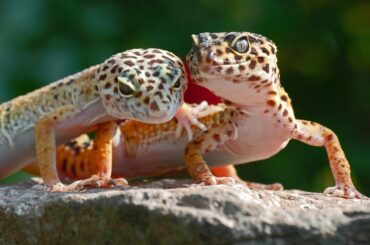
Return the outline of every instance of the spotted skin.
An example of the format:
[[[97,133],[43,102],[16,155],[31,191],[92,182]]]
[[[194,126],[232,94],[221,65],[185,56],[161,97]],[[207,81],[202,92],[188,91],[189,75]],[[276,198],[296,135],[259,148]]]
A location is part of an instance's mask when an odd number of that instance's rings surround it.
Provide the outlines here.
[[[48,189],[54,191],[68,191],[73,190],[84,184],[100,181],[105,185],[111,185],[111,173],[113,138],[117,128],[116,121],[132,119],[148,123],[161,123],[169,120],[176,115],[183,101],[183,94],[186,88],[187,81],[184,66],[180,59],[170,52],[158,49],[133,49],[114,55],[101,64],[94,66],[79,73],[57,81],[43,88],[0,105],[0,175],[4,177],[16,171],[25,165],[37,159],[41,175]],[[56,145],[72,139],[80,135],[97,129],[98,139],[94,145],[97,155],[95,159],[99,167],[96,176],[85,182],[76,183],[66,186],[61,183],[58,176],[56,166]],[[117,185],[126,185],[125,180],[117,180]],[[15,164],[9,164],[10,160]],[[192,122],[197,120],[192,118]]]
[[[341,147],[338,139],[334,132],[327,128],[314,122],[296,119],[293,110],[290,98],[280,83],[280,76],[276,56],[277,48],[272,41],[260,35],[246,32],[232,32],[228,33],[202,33],[198,35],[193,35],[193,47],[187,57],[192,76],[197,84],[207,88],[226,101],[243,111],[248,115],[238,128],[239,134],[239,140],[232,142],[227,142],[228,149],[234,153],[247,156],[245,162],[265,159],[275,154],[285,147],[291,138],[313,146],[324,146],[327,152],[331,169],[336,183],[334,187],[326,188],[325,193],[347,198],[365,198],[355,189],[350,176],[350,166]]]
[[[170,120],[183,102],[183,94],[187,86],[186,73],[183,63],[180,59],[170,52],[158,49],[134,49],[113,56],[102,64],[97,70],[95,78],[99,81],[95,87],[95,91],[104,98],[103,103],[105,108],[112,116],[123,119],[133,119],[149,123],[160,123]],[[125,118],[121,117],[124,113]]]
[[[220,156],[227,154],[218,148],[229,140],[234,140],[238,139],[237,127],[240,118],[244,118],[244,113],[235,107],[223,104],[215,106],[207,106],[208,111],[199,116],[199,121],[207,127],[206,133],[193,125],[194,138],[189,142],[185,139],[185,131],[182,132],[180,138],[176,138],[177,118],[162,124],[153,125],[134,121],[127,121],[120,126],[121,138],[114,149],[113,169],[112,176],[117,177],[126,177],[131,178],[149,176],[155,176],[175,170],[186,168],[196,181],[212,184],[232,184],[236,182],[244,183],[252,189],[279,190],[283,187],[279,184],[268,185],[244,181],[240,179],[232,165],[212,167],[208,168],[201,155],[209,155],[221,160],[220,164],[225,162]],[[87,178],[95,173],[93,160],[96,154],[94,151],[95,139],[91,141],[87,135],[83,135],[57,148],[57,166],[59,174],[65,179],[83,179]],[[199,178],[194,172],[201,171],[202,168],[206,168],[219,178],[215,178],[210,172]],[[24,170],[34,174],[39,174],[33,165]],[[199,148],[197,154],[191,151],[195,148]],[[230,157],[235,160],[235,155]],[[185,153],[185,158],[181,157]]]
[[[119,176],[132,177],[152,176],[186,166],[187,170],[194,179],[205,184],[231,184],[235,181],[241,181],[237,174],[233,165],[265,159],[274,155],[286,146],[290,139],[294,139],[316,146],[324,146],[327,151],[331,168],[337,185],[332,188],[328,188],[326,192],[337,196],[349,198],[364,198],[354,187],[350,177],[349,165],[341,148],[338,139],[331,130],[316,123],[295,119],[290,98],[281,85],[276,56],[276,46],[269,40],[259,35],[248,33],[204,33],[193,37],[194,42],[193,47],[188,56],[188,60],[192,74],[198,84],[207,88],[223,99],[228,109],[214,114],[220,119],[218,124],[208,124],[205,117],[200,119],[209,129],[205,132],[195,130],[194,137],[190,142],[175,138],[174,128],[176,124],[175,120],[159,125],[150,125],[132,122],[125,124],[121,129],[127,137],[123,144],[115,148],[117,156],[113,169],[113,173]],[[80,164],[72,164],[77,161],[81,163],[90,157],[80,157],[89,154],[90,143],[83,142],[82,147],[74,147],[75,154],[70,154],[72,148],[68,145],[60,149],[58,160],[62,163],[61,172],[78,177]],[[246,182],[249,187],[256,189],[282,189],[281,184],[265,185]],[[185,152],[185,160],[178,156]],[[84,144],[88,150],[80,151]],[[85,165],[82,169],[88,169],[88,164]]]
[[[184,165],[172,164],[178,162],[177,157],[181,160],[187,145],[193,142],[200,142],[205,133],[208,137],[214,137],[213,132],[218,132],[219,141],[211,141],[201,149],[205,152],[211,152],[224,141],[230,138],[235,138],[235,123],[242,112],[235,108],[224,104],[220,104],[216,106],[208,106],[207,111],[203,111],[199,116],[199,121],[204,124],[207,129],[206,132],[193,125],[192,129],[194,137],[189,143],[186,137],[186,132],[182,131],[179,139],[176,136],[178,122],[176,118],[161,124],[148,124],[136,121],[126,121],[119,126],[120,135],[115,149],[114,147],[114,155],[118,156],[113,160],[113,175],[117,177],[127,177],[131,178],[136,177],[153,176],[184,167]],[[86,178],[94,173],[94,163],[91,159],[97,154],[93,151],[96,137],[91,141],[87,135],[82,135],[68,143],[57,148],[57,163],[59,174],[65,178],[74,179],[82,179]],[[157,156],[161,155],[165,156],[163,161],[157,161],[150,165],[150,161]],[[25,169],[29,172],[38,174],[32,166]],[[130,163],[127,162],[132,161],[132,166],[121,166]],[[194,109],[198,105],[188,105]],[[156,155],[153,156],[151,151],[156,151]],[[134,169],[142,165],[139,171]],[[179,154],[172,152],[174,148]],[[164,145],[163,142],[168,142],[168,145]],[[163,164],[160,166],[154,166],[157,164]]]

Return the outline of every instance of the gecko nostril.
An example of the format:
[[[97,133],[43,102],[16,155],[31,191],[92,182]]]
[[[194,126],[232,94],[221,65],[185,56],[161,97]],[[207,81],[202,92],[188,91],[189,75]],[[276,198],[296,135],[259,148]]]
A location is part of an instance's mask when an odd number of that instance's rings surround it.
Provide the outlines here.
[[[153,111],[159,111],[159,107],[156,101],[154,101],[150,103],[150,109]]]

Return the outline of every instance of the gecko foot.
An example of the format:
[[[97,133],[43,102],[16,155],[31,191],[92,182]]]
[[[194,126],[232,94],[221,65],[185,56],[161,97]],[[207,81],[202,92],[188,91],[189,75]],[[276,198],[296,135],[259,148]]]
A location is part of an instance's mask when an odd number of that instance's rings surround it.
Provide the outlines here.
[[[47,191],[54,192],[66,192],[77,191],[79,190],[78,186],[80,182],[81,181],[76,181],[68,185],[64,185],[63,183],[59,182],[55,184],[51,185],[48,185],[46,188]]]
[[[333,187],[329,187],[324,190],[324,194],[329,194],[338,197],[353,199],[367,199],[369,198],[365,196],[356,190],[356,188],[352,186],[352,187],[345,185],[337,185]]]
[[[206,185],[220,185],[220,184],[224,185],[228,185],[232,186],[235,185],[235,179],[231,177],[221,177],[209,176],[209,177],[202,179],[200,182]]]
[[[197,106],[191,106],[187,104],[183,104],[177,111],[176,116],[178,123],[176,130],[175,137],[178,138],[181,136],[182,130],[184,127],[188,136],[188,140],[191,141],[193,137],[193,133],[192,130],[191,125],[194,125],[204,131],[208,130],[206,126],[197,119],[201,118],[222,110],[222,108],[217,106],[208,106],[208,102],[204,101]]]
[[[276,191],[283,190],[284,188],[282,184],[278,183],[268,184],[264,184],[252,182],[246,181],[241,181],[245,184],[251,189],[254,190],[269,190]]]
[[[123,178],[118,178],[114,179],[112,178],[95,175],[94,175],[89,178],[84,180],[79,181],[77,188],[79,189],[94,188],[103,188],[122,187],[127,187],[129,186],[127,181]]]

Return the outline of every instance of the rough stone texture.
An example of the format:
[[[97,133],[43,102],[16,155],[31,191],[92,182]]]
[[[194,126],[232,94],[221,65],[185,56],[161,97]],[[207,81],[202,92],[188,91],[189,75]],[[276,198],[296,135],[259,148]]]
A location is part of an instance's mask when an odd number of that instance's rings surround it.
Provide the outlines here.
[[[293,190],[287,191],[251,191],[239,185],[233,186],[208,186],[192,185],[187,181],[163,180],[150,183],[146,183],[127,189],[93,190],[77,193],[49,193],[42,190],[36,182],[32,182],[0,186],[0,244],[150,244],[300,244],[304,243],[315,244],[370,244],[370,201],[348,200],[331,197],[317,193],[311,193]]]

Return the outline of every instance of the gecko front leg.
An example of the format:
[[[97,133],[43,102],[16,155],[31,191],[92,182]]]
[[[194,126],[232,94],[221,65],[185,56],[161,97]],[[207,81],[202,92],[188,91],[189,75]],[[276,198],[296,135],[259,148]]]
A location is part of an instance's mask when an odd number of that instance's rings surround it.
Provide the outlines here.
[[[89,179],[81,180],[77,187],[82,189],[88,187],[94,187],[99,188],[119,186],[126,187],[128,186],[128,182],[123,178],[117,178],[115,179],[111,178],[112,174],[112,157],[113,139],[115,134],[118,129],[117,123],[111,120],[110,122],[99,124],[93,141],[93,148],[90,153],[91,157],[91,163],[90,167],[93,174]]]
[[[35,124],[35,140],[37,159],[41,176],[43,179],[45,185],[52,191],[69,191],[75,189],[78,183],[75,182],[68,186],[62,184],[58,176],[56,165],[56,147],[55,126],[60,123],[76,115],[80,112],[75,106],[71,105],[66,105],[55,110],[41,117]]]
[[[222,128],[213,128],[188,143],[185,149],[185,164],[187,170],[191,176],[195,181],[203,183],[207,185],[228,184],[235,185],[235,179],[231,177],[218,177],[213,175],[210,169],[206,163],[203,158],[203,154],[209,151],[215,150],[218,146],[223,144],[226,141],[233,138],[233,133],[229,133],[236,129],[230,123],[228,125]]]
[[[335,196],[349,198],[367,198],[359,192],[358,192],[353,184],[350,174],[350,166],[341,147],[339,140],[335,133],[331,130],[317,123],[303,120],[296,120],[297,127],[292,133],[292,138],[313,146],[324,146],[327,152],[330,164],[331,170],[335,180],[335,186],[327,188],[324,192],[326,194],[331,194]]]

